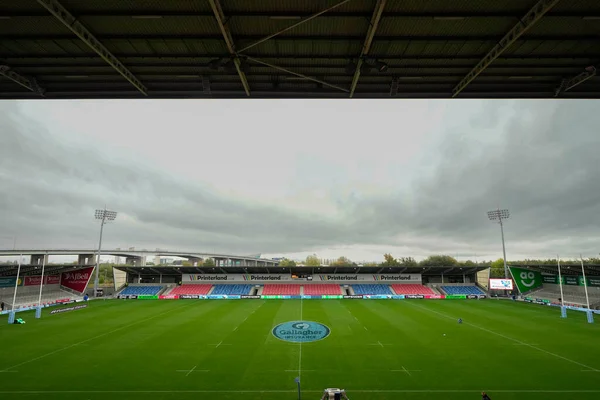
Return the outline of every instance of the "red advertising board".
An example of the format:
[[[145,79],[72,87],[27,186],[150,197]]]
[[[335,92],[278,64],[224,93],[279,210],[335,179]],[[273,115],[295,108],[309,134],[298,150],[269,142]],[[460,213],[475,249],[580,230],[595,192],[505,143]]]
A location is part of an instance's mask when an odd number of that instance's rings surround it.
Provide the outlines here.
[[[159,296],[159,299],[177,299],[180,297],[177,295],[163,295]]]
[[[443,299],[446,297],[443,295],[426,295],[425,298],[428,299]]]
[[[28,276],[24,277],[24,286],[39,286],[41,282],[41,276]],[[59,284],[60,282],[60,277],[57,275],[52,275],[48,276],[44,276],[44,283],[45,285],[50,284]]]
[[[91,279],[94,267],[88,267],[81,269],[63,273],[61,275],[61,285],[65,287],[76,291],[82,293],[85,291],[90,279]]]

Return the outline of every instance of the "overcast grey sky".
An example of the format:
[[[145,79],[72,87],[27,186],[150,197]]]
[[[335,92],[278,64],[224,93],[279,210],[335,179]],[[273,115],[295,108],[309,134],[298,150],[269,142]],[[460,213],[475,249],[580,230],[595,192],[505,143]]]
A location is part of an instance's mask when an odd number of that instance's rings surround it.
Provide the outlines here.
[[[508,258],[598,255],[600,244],[600,101],[286,101],[278,100],[114,101],[66,101],[0,102],[0,248],[12,248],[15,236],[18,247],[97,247],[98,222],[93,219],[94,209],[105,205],[120,212],[117,222],[106,227],[106,247],[162,248],[302,257],[313,252],[326,259],[344,255],[356,260],[380,260],[384,252],[417,258],[442,253],[467,258],[488,259],[501,257],[500,228],[487,220],[486,212],[497,206],[511,210],[511,219],[505,224]]]

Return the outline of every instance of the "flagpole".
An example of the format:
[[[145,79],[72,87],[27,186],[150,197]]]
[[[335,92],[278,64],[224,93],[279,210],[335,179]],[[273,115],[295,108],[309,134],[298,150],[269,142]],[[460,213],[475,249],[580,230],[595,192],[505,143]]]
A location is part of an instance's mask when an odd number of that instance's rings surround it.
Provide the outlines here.
[[[16,279],[14,293],[13,297],[12,308],[11,308],[14,312],[15,308],[16,298],[17,293],[17,289],[19,281],[20,272],[22,259],[22,253],[19,258],[18,267],[17,277]]]
[[[587,309],[590,310],[590,306],[588,293],[587,286],[586,277],[584,268],[584,264],[583,259],[581,254],[580,253],[580,258],[581,262],[583,277],[585,293],[587,306]]]

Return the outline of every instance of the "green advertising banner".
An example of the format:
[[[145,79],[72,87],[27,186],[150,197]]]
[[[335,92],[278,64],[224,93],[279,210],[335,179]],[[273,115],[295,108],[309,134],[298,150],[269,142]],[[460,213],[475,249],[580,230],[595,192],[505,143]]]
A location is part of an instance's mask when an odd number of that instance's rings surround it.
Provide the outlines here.
[[[542,275],[543,283],[555,284],[559,284],[558,276],[556,275]]]
[[[156,295],[139,295],[138,294],[137,299],[158,299],[160,298]]]
[[[588,286],[596,287],[600,287],[600,277],[597,277],[591,276],[587,278],[588,283],[587,281]]]
[[[468,297],[465,295],[447,295],[446,294],[445,299],[465,299]]]
[[[543,285],[543,281],[541,273],[539,272],[516,267],[508,267],[512,275],[516,285],[520,293],[528,292],[529,291],[542,286]]]
[[[563,281],[563,284],[568,285],[579,285],[579,280],[577,276],[567,276],[563,275],[562,277]],[[583,281],[582,284],[583,286]]]
[[[1,278],[0,279],[0,288],[14,287],[17,280],[17,278],[15,277],[3,277]],[[23,286],[23,282],[21,278],[19,278],[19,281],[17,286]]]

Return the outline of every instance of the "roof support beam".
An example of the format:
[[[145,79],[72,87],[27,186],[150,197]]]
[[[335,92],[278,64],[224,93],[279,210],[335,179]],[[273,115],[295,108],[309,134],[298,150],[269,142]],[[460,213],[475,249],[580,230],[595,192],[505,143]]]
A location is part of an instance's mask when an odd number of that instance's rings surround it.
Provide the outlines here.
[[[580,84],[595,76],[598,70],[593,66],[589,66],[581,73],[576,76],[569,79],[562,79],[560,86],[556,89],[554,97],[558,97],[561,93],[567,91]]]
[[[44,95],[45,90],[39,86],[34,78],[30,78],[22,75],[14,71],[7,65],[0,65],[0,75],[1,75],[25,88],[42,96]]]
[[[447,42],[451,43],[476,42],[498,42],[504,38],[494,34],[482,34],[478,35],[406,35],[402,36],[394,35],[379,35],[375,38],[375,42],[393,42],[397,43],[416,42]],[[138,34],[107,33],[95,36],[100,40],[179,40],[223,40],[222,34],[182,34],[162,33],[156,34],[152,33],[144,34]],[[364,42],[364,35],[333,35],[305,34],[297,35],[280,36],[275,39],[279,41],[294,42],[300,40],[308,40],[326,42]],[[592,33],[590,34],[572,34],[568,35],[544,34],[533,34],[520,36],[521,40],[533,40],[562,42],[569,41],[574,42],[582,41],[597,42],[600,38],[600,34]],[[7,34],[0,37],[1,41],[25,40],[38,41],[71,40],[73,35],[67,34],[58,34],[21,33],[17,34]],[[245,35],[237,35],[236,39],[240,41],[244,40],[251,41],[263,39],[261,35],[249,34]]]
[[[233,58],[233,61],[247,96],[250,96],[250,88],[246,77],[244,72],[241,67],[241,62],[237,54],[234,43],[233,39],[229,30],[225,25],[224,21],[225,17],[220,4],[219,0],[208,0],[210,4],[226,45],[230,54]]]
[[[246,57],[247,59],[256,63],[264,65],[283,72],[311,81],[336,89],[346,92],[350,92],[348,90],[342,87],[328,83],[328,82],[299,73],[290,70],[258,59],[251,57]]]
[[[547,55],[500,56],[498,60],[512,61],[519,62],[525,60],[542,61],[547,60],[554,61],[560,61],[556,66],[578,67],[585,62],[581,60],[595,60],[600,58],[600,52],[595,54]],[[208,58],[226,58],[230,54],[214,54],[201,56],[184,53],[172,53],[159,55],[147,53],[122,53],[114,55],[122,58],[139,59],[138,63],[151,59],[159,59],[164,60],[177,59],[204,60],[197,63],[205,63]],[[61,53],[44,53],[43,56],[32,54],[22,54],[16,55],[0,53],[0,59],[18,60],[24,62],[30,62],[29,66],[34,66],[40,58],[49,59],[67,59],[71,61],[87,61],[91,62],[100,61],[95,55],[83,56],[77,56]],[[460,60],[471,61],[477,61],[481,59],[481,54],[449,56],[433,56],[429,55],[419,56],[404,56],[400,54],[374,54],[369,55],[374,58],[390,60],[400,60],[414,62],[426,60],[435,60],[443,62]],[[251,57],[259,57],[265,59],[286,59],[293,60],[297,59],[332,60],[348,61],[355,57],[355,54],[341,55],[303,54],[282,53],[270,55],[250,54],[244,54]],[[534,64],[527,64],[526,67],[538,67]],[[164,65],[171,65],[171,62],[164,61]],[[546,61],[545,67],[550,67],[549,61]],[[128,62],[128,66],[137,62]],[[11,62],[14,68],[16,63]]]
[[[45,8],[66,27],[82,40],[85,44],[93,50],[124,77],[128,81],[139,91],[146,96],[148,95],[146,87],[104,46],[100,42],[90,31],[86,28],[67,10],[56,0],[37,0],[37,2]]]
[[[359,78],[360,78],[361,68],[364,61],[364,57],[368,54],[374,37],[379,24],[380,19],[386,4],[386,0],[378,0],[377,2],[371,18],[369,28],[359,57],[357,62],[355,71],[353,79],[350,90],[350,96],[348,97],[353,97]]]
[[[465,11],[461,12],[443,11],[388,11],[383,14],[381,18],[430,18],[436,20],[458,20],[472,18],[519,18],[523,16],[517,12],[501,10],[497,11]],[[192,11],[170,10],[158,11],[149,9],[131,10],[88,10],[76,14],[76,18],[97,17],[129,17],[133,19],[160,19],[164,17],[182,18],[199,17],[213,17],[212,11]],[[233,11],[227,15],[233,17],[263,17],[275,20],[289,20],[306,18],[312,15],[304,11]],[[563,17],[593,20],[600,18],[599,12],[587,13],[580,11],[554,11],[548,13],[547,17]],[[46,13],[26,10],[28,11],[8,11],[2,12],[1,16],[5,18],[34,17],[47,17]],[[334,13],[330,13],[324,17],[341,18],[370,18],[371,13],[360,11],[340,11]]]
[[[339,7],[344,4],[348,3],[351,0],[344,0],[326,9],[312,15],[298,22],[279,31],[265,37],[259,40],[254,43],[247,46],[238,51],[241,53],[266,41],[281,34],[309,21],[318,17],[334,9]]]
[[[392,80],[390,91],[390,97],[396,97],[398,92],[399,80],[396,76]]]
[[[497,58],[539,20],[543,16],[557,4],[560,0],[539,0],[527,13],[487,54],[453,89],[452,97],[456,97],[482,72]]]

